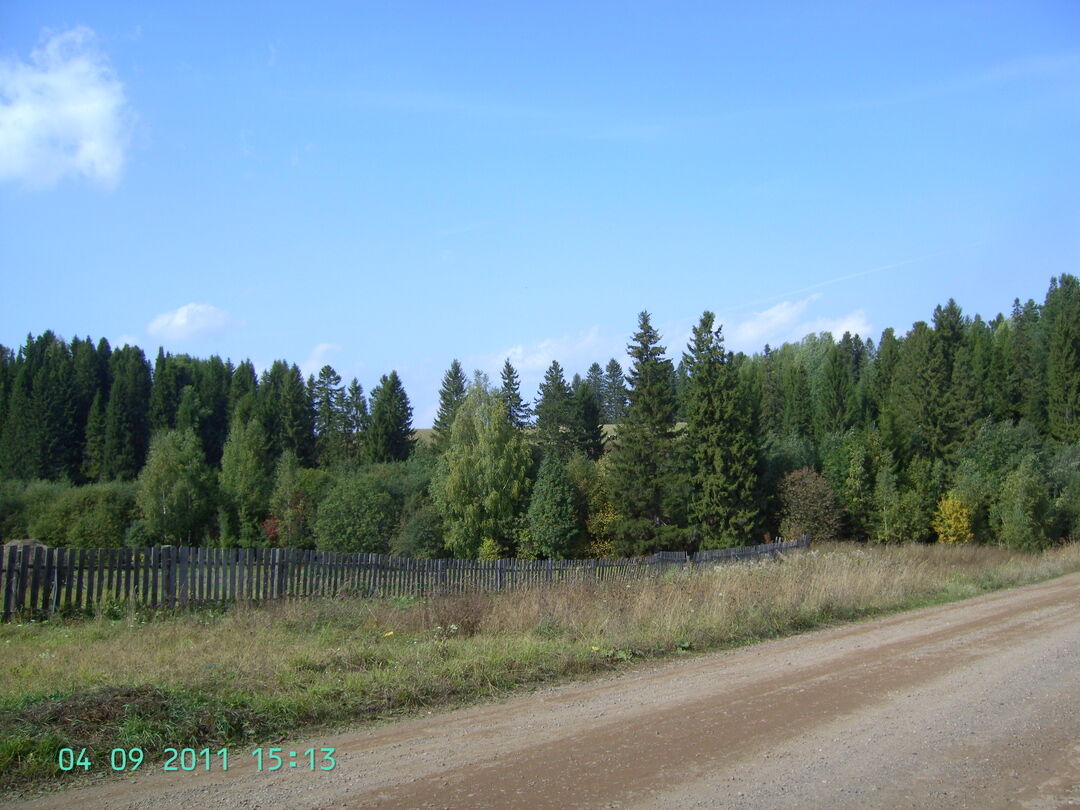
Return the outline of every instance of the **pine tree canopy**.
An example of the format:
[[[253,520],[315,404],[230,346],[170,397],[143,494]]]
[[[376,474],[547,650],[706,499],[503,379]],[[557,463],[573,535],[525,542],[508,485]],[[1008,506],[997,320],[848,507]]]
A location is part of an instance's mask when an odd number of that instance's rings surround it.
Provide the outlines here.
[[[412,427],[412,409],[396,370],[388,375],[383,375],[378,385],[372,390],[370,415],[364,438],[365,451],[368,461],[376,463],[407,460],[415,444]]]

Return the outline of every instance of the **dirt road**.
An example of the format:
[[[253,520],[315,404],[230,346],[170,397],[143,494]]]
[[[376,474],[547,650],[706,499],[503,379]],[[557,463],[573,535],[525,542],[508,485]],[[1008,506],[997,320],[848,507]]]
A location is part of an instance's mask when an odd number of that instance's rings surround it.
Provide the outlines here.
[[[356,733],[283,743],[287,751],[334,746],[338,765],[331,772],[310,772],[306,766],[260,774],[240,751],[228,773],[148,773],[132,780],[106,782],[17,805],[22,810],[53,808],[215,808],[533,808],[950,808],[1055,808],[1080,805],[1080,573],[1042,584],[746,648],[653,666],[616,677],[559,687],[500,702]]]

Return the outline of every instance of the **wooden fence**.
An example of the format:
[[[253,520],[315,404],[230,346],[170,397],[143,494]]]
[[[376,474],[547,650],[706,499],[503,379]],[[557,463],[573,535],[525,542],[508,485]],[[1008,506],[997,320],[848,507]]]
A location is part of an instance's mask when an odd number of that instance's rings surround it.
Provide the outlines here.
[[[230,549],[163,546],[137,549],[81,549],[10,545],[0,557],[0,586],[3,596],[2,620],[9,621],[13,615],[57,612],[88,612],[107,605],[136,604],[169,608],[232,601],[256,601],[311,597],[420,595],[502,589],[551,583],[591,581],[628,581],[676,566],[694,566],[749,558],[807,547],[810,541],[805,537],[795,541],[700,552],[690,555],[683,552],[662,552],[646,557],[624,559],[536,560],[503,559],[491,561],[407,559],[369,553],[333,553],[294,549]]]

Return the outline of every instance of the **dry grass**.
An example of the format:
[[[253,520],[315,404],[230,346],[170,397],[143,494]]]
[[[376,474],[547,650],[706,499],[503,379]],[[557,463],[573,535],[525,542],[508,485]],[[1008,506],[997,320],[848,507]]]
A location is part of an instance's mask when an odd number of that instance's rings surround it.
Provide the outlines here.
[[[502,693],[519,686],[610,668],[632,659],[734,645],[859,617],[958,598],[1080,569],[1080,546],[1069,546],[1034,556],[981,547],[908,546],[885,548],[835,544],[779,559],[718,566],[693,572],[677,571],[629,585],[584,584],[506,593],[396,600],[323,600],[172,615],[130,614],[120,619],[65,620],[0,626],[0,774],[24,781],[55,775],[55,751],[59,746],[101,748],[141,746],[151,759],[167,746],[214,744],[284,736]]]

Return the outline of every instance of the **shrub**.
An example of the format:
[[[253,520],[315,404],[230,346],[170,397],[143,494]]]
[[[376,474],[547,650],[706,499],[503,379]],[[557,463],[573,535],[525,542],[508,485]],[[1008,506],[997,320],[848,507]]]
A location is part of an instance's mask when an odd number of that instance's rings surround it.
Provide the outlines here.
[[[825,477],[808,466],[786,474],[781,481],[780,495],[781,499],[781,532],[786,538],[793,539],[807,534],[816,542],[833,541],[839,539],[841,524],[841,511],[831,486]]]
[[[315,522],[316,545],[322,551],[385,553],[389,550],[390,541],[395,531],[400,510],[394,499],[373,475],[346,475],[333,487],[319,505]]]
[[[998,543],[1012,549],[1039,550],[1049,545],[1050,504],[1047,483],[1038,468],[1036,456],[1028,456],[1005,479],[1001,494],[990,510],[991,523]]]
[[[967,543],[974,539],[972,532],[972,510],[959,498],[955,492],[950,491],[939,502],[933,521],[933,528],[941,542],[950,543]]]

